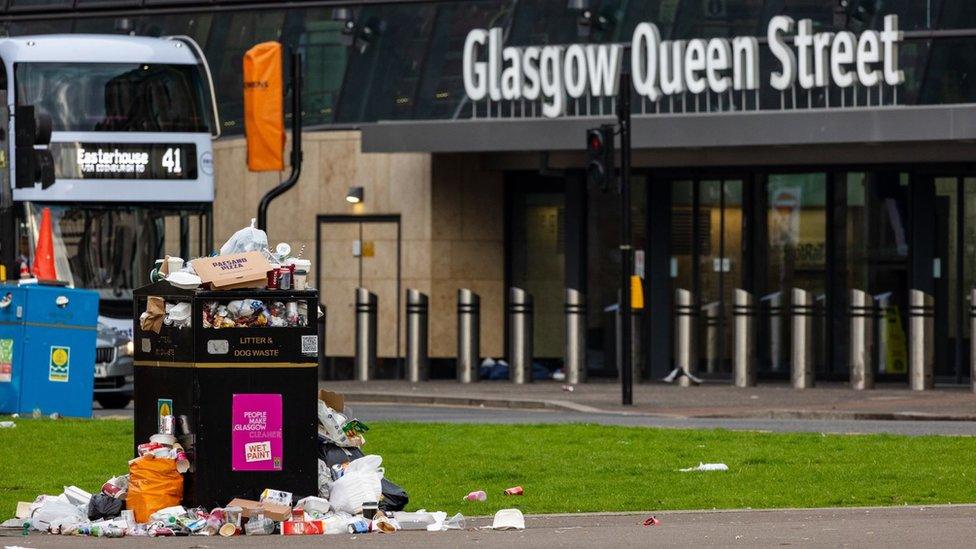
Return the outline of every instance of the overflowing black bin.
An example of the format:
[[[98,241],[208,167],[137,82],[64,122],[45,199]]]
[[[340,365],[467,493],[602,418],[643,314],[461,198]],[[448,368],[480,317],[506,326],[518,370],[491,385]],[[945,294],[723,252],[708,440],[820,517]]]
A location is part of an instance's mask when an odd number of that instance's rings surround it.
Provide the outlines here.
[[[314,290],[184,290],[162,280],[134,291],[135,395],[134,447],[160,431],[160,416],[174,415],[174,435],[187,451],[192,468],[184,475],[184,505],[210,508],[227,504],[233,498],[257,499],[265,488],[292,492],[296,498],[317,493],[317,437],[318,292]],[[158,332],[140,327],[140,317],[153,297],[158,311],[159,297],[171,306],[188,302],[191,317],[185,320],[186,305],[180,305],[184,319],[167,318]],[[264,320],[234,326],[220,315],[226,326],[214,327],[214,311],[252,312],[252,320],[264,315]],[[283,313],[285,317],[298,320],[284,323],[267,312]]]

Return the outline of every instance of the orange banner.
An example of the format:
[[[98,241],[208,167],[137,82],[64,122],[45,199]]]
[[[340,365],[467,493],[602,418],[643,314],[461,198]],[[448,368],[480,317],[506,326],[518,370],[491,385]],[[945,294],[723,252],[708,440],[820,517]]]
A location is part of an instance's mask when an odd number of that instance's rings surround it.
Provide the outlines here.
[[[283,155],[285,140],[282,73],[282,45],[277,42],[271,41],[256,45],[246,52],[243,63],[245,133],[247,141],[247,162],[249,171],[280,171],[284,169]]]

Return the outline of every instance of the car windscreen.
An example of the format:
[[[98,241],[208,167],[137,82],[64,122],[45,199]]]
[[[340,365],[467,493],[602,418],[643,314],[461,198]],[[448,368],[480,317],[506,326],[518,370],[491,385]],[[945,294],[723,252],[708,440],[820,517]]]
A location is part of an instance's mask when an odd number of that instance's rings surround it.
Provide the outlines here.
[[[15,66],[16,100],[19,105],[32,105],[51,116],[54,131],[170,132],[210,132],[207,108],[210,96],[196,65],[95,63],[19,63]]]

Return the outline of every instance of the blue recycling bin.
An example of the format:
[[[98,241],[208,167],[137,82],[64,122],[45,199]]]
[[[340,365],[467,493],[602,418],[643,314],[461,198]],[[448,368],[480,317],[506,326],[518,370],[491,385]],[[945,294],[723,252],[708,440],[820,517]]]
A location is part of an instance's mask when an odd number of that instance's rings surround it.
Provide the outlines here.
[[[19,286],[0,284],[0,413],[28,414],[38,409],[44,414],[58,413],[69,417],[91,417],[92,409],[98,309],[98,295],[95,291],[36,284]]]

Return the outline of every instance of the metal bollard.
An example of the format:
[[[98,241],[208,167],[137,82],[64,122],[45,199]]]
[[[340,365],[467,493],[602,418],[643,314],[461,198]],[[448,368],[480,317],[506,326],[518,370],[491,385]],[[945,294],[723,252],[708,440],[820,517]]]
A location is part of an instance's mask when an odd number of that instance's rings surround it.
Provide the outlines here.
[[[676,334],[675,339],[675,353],[676,367],[682,371],[693,375],[697,374],[697,350],[695,340],[696,329],[695,322],[698,312],[695,307],[690,291],[678,288],[675,293]],[[692,379],[687,375],[682,375],[678,380],[679,386],[687,387],[692,385]]]
[[[371,373],[375,370],[377,357],[377,296],[364,288],[357,288],[355,295],[356,319],[355,368],[355,380],[360,381],[368,381]]]
[[[721,322],[720,312],[721,310],[721,304],[718,300],[702,306],[701,311],[704,318],[705,328],[706,370],[709,374],[718,371],[720,368],[721,357],[719,357],[719,338],[725,335],[720,332]]]
[[[586,306],[584,293],[568,287],[565,292],[565,319],[566,325],[565,364],[568,384],[577,384],[586,379]]]
[[[894,311],[897,311],[892,304],[892,292],[885,292],[873,295],[876,319],[875,327],[877,338],[876,342],[877,348],[876,355],[877,368],[877,372],[883,374],[899,370],[899,365],[890,363],[889,348],[892,344],[890,337],[891,332],[889,325]]]
[[[733,379],[735,387],[754,387],[757,382],[757,371],[755,347],[755,320],[757,312],[752,295],[743,289],[735,288],[733,298],[734,346],[733,369]]]
[[[407,331],[406,350],[406,361],[408,381],[414,383],[427,380],[429,375],[428,332],[428,321],[429,297],[416,289],[408,289],[406,303],[406,327]]]
[[[971,339],[970,357],[971,371],[970,373],[972,390],[976,393],[976,288],[971,290],[970,305]]]
[[[783,353],[782,348],[783,334],[783,314],[782,291],[777,291],[762,297],[761,302],[766,304],[764,308],[768,311],[769,329],[769,350],[770,367],[772,371],[777,372],[783,370]]]
[[[874,347],[874,325],[877,317],[872,297],[862,290],[851,289],[850,314],[851,321],[850,330],[850,379],[851,389],[860,390],[872,389],[874,385],[873,353]]]
[[[791,310],[792,314],[791,325],[792,336],[791,343],[791,378],[792,386],[797,389],[811,388],[814,384],[814,365],[813,324],[815,320],[815,310],[811,293],[798,288],[793,288],[791,294]]]
[[[478,380],[478,372],[480,356],[480,297],[469,289],[458,289],[457,296],[457,378],[460,383],[470,383]]]
[[[641,327],[642,318],[641,310],[631,308],[631,355],[630,359],[632,375],[632,380],[640,380],[642,376]],[[619,376],[620,367],[623,362],[622,356],[623,344],[623,332],[622,313],[619,303],[620,296],[618,291],[618,302],[612,306],[614,313],[614,336],[615,364]]]
[[[533,338],[533,301],[532,296],[522,289],[512,286],[509,293],[509,349],[510,379],[517,385],[532,382]]]
[[[933,371],[934,365],[934,348],[933,344],[935,307],[932,296],[913,288],[909,293],[909,305],[908,309],[909,325],[909,378],[911,390],[920,391],[932,389],[934,385]]]

